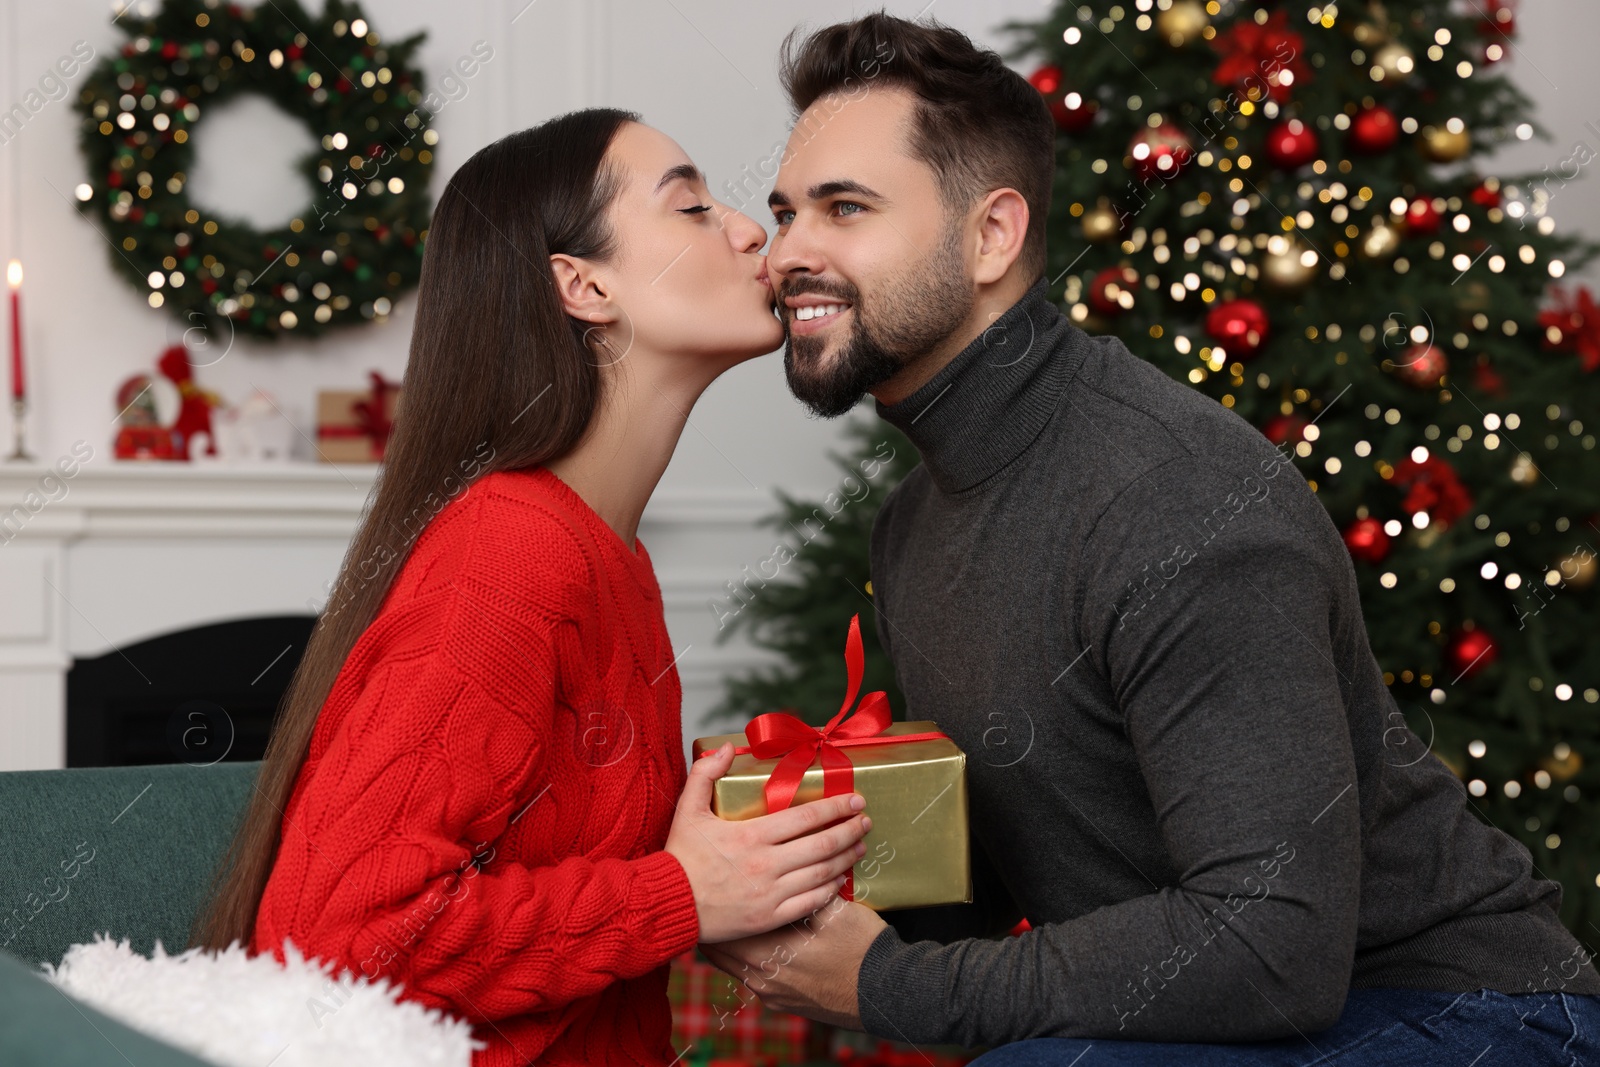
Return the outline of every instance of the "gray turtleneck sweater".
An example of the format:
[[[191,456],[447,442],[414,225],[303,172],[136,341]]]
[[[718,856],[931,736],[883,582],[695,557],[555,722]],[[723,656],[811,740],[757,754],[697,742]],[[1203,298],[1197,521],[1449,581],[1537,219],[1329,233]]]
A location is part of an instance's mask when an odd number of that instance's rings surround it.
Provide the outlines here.
[[[859,968],[858,1011],[870,1034],[914,1042],[992,1045],[1037,1036],[1232,1043],[1308,1034],[1335,1023],[1351,986],[1600,994],[1600,976],[1558,916],[1560,884],[1539,877],[1525,846],[1480,819],[1459,779],[1407,728],[1370,648],[1351,559],[1328,514],[1299,471],[1244,419],[1132,354],[1117,338],[1089,336],[1064,316],[1042,280],[911,397],[876,410],[915,442],[923,461],[887,498],[873,528],[871,562],[877,629],[906,697],[905,719],[933,719],[967,752],[975,903],[892,914]],[[1034,929],[999,938],[1022,915]],[[1464,695],[1444,682],[1447,710]]]

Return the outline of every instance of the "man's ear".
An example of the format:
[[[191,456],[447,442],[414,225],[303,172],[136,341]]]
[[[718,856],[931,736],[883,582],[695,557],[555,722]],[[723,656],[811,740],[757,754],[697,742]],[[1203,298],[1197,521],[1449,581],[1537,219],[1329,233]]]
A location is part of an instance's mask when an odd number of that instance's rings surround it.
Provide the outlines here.
[[[565,311],[569,316],[585,322],[608,323],[617,321],[618,317],[605,283],[591,264],[581,259],[564,254],[552,254],[549,259],[552,279]]]
[[[1025,242],[1029,220],[1029,208],[1025,198],[1013,188],[1001,188],[990,192],[978,207],[979,237],[974,281],[979,284],[993,283],[1001,279],[1020,256]]]

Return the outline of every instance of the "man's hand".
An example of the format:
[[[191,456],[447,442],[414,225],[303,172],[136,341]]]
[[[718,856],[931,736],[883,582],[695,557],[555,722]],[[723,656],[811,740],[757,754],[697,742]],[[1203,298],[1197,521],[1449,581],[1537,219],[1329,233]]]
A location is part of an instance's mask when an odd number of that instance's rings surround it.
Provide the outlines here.
[[[702,944],[698,947],[715,965],[742,982],[768,1007],[854,1030],[862,1029],[857,1006],[857,975],[866,951],[887,923],[871,909],[836,896],[806,919],[774,931],[716,944]]]

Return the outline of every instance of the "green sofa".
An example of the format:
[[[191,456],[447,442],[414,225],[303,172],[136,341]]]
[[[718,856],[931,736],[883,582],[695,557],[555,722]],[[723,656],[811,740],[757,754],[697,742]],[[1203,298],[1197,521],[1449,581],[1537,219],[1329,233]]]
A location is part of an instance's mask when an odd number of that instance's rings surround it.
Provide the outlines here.
[[[0,985],[0,1063],[10,1067],[137,1064],[141,1067],[198,1067],[203,1061],[143,1035],[68,997],[39,977],[40,962],[59,963],[67,947],[106,932],[148,956],[158,939],[170,954],[181,951],[213,870],[226,847],[261,765],[254,762],[207,766],[171,765],[0,773]]]

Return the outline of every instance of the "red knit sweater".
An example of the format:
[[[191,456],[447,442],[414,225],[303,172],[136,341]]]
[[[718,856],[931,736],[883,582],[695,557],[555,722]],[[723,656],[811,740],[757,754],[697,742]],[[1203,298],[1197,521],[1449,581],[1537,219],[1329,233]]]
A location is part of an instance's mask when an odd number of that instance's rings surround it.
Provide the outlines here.
[[[536,469],[488,474],[444,507],[415,542],[378,614],[354,647],[329,694],[285,813],[280,849],[260,907],[251,948],[281,956],[283,939],[340,968],[400,982],[406,997],[469,1020],[487,1048],[474,1056],[474,1067],[520,1064],[668,1064],[675,1058],[666,988],[669,961],[697,943],[698,919],[685,871],[663,846],[686,775],[679,716],[681,691],[652,566],[642,543],[634,552],[553,472]],[[613,654],[602,656],[608,630]]]

